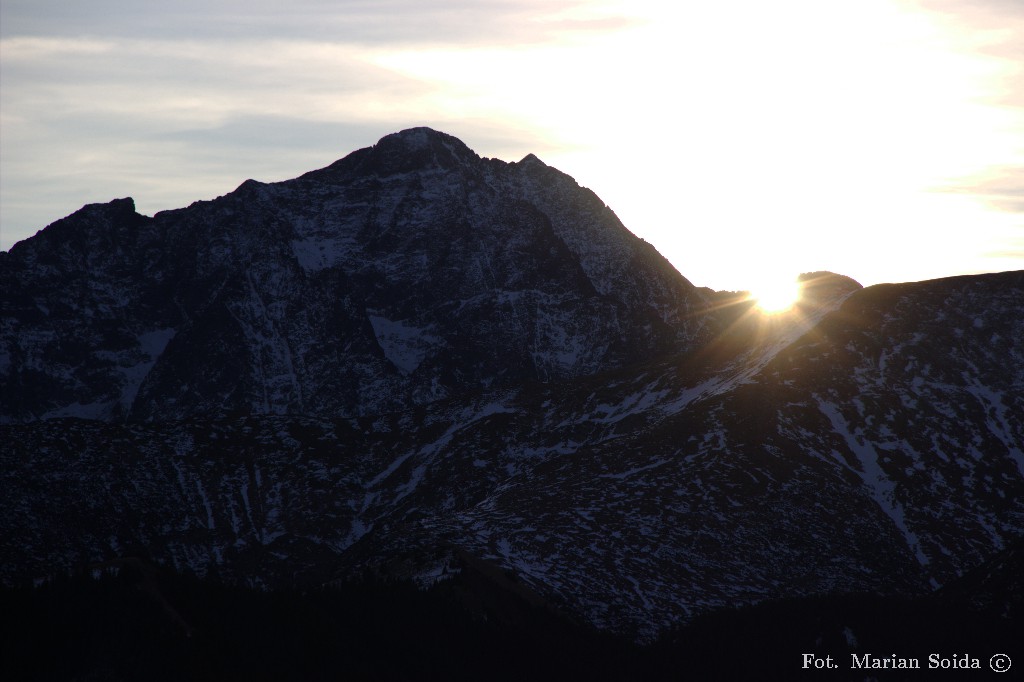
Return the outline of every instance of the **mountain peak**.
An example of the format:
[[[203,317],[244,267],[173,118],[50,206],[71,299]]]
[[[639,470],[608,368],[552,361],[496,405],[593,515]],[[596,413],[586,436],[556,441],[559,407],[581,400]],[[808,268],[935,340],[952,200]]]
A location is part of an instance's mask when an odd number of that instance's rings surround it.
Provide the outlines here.
[[[827,271],[804,272],[797,278],[800,283],[805,302],[813,302],[819,305],[830,305],[842,301],[851,294],[864,288],[859,282],[847,276]]]
[[[558,381],[653,359],[668,349],[689,349],[699,342],[700,325],[680,311],[703,308],[703,298],[665,262],[655,259],[600,201],[569,178],[541,164],[487,163],[454,136],[420,126],[391,134],[329,166],[292,181],[264,184],[250,179],[224,197],[146,218],[136,215],[131,200],[87,207],[38,241],[41,259],[67,253],[59,271],[41,271],[32,285],[18,285],[31,317],[35,298],[46,288],[45,309],[65,311],[69,338],[87,339],[116,329],[117,351],[96,343],[69,362],[93,370],[90,386],[77,386],[73,375],[52,373],[32,383],[32,397],[0,402],[0,422],[72,415],[104,419],[157,417],[170,402],[181,418],[194,411],[356,415],[433,402],[470,387],[512,385],[523,379]],[[83,302],[69,299],[68,277],[87,282],[97,311],[80,323],[76,314]],[[29,363],[42,365],[51,341],[34,346]],[[51,340],[53,320],[39,319],[39,333]],[[12,331],[0,338],[0,364],[6,343],[16,344]],[[201,369],[193,360],[200,345],[208,360]],[[377,376],[371,383],[338,377]],[[12,371],[30,370],[18,357]],[[263,338],[275,339],[268,357]],[[122,353],[114,366],[108,353]]]
[[[479,160],[478,155],[456,137],[425,127],[416,127],[388,135],[380,139],[371,149],[374,168],[379,174],[399,174],[425,168],[453,168]]]
[[[91,217],[114,217],[134,214],[136,211],[136,206],[133,198],[128,197],[111,200],[105,203],[97,203],[87,204],[73,214],[71,216]]]
[[[423,148],[438,142],[452,141],[465,146],[458,138],[424,126],[419,126],[386,135],[379,140],[377,144],[400,143],[410,149]]]

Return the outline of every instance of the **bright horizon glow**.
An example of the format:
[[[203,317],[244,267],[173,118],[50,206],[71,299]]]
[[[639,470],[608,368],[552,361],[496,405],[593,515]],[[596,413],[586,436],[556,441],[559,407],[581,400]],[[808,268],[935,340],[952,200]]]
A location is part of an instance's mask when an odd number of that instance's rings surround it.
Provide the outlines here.
[[[770,315],[786,312],[792,309],[800,299],[801,289],[799,282],[795,279],[780,278],[775,280],[765,281],[757,284],[751,291],[751,297],[760,311]]]
[[[996,0],[868,0],[840,5],[809,0],[667,3],[656,0],[472,1],[345,3],[298,0],[287,10],[186,0],[173,8],[116,0],[11,0],[0,6],[3,154],[0,158],[0,250],[87,204],[132,195],[140,212],[150,214],[229,192],[249,177],[268,183],[324,166],[397,130],[423,125],[454,135],[482,156],[517,161],[530,152],[596,192],[632,232],[650,242],[692,283],[720,290],[750,290],[765,280],[827,269],[869,284],[1024,268],[1024,65],[1016,47],[1024,38],[1024,8]]]

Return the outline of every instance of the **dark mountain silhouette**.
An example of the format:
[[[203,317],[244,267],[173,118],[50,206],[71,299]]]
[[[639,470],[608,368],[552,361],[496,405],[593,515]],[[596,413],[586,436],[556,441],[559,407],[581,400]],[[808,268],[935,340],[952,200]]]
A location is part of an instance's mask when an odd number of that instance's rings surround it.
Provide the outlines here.
[[[130,198],[89,206],[14,247],[3,258],[6,360],[2,418],[16,423],[61,416],[138,421],[230,413],[354,416],[395,410],[483,387],[513,386],[525,380],[562,380],[643,361],[706,341],[701,314],[706,299],[650,246],[633,236],[595,195],[532,156],[514,164],[479,158],[457,139],[423,128],[392,135],[332,165],[292,181],[267,185],[249,180],[227,196],[149,218],[137,214]]]
[[[804,301],[790,314],[765,317],[741,294],[696,288],[622,224],[594,194],[531,155],[516,164],[480,158],[454,137],[421,128],[400,132],[318,171],[275,185],[248,181],[227,196],[146,218],[127,199],[86,207],[0,255],[0,411],[5,445],[0,457],[0,579],[14,585],[144,552],[156,565],[241,586],[309,591],[366,575],[433,586],[471,572],[535,608],[585,627],[649,642],[718,609],[861,592],[887,599],[920,598],[986,562],[1024,532],[1024,271],[868,287],[831,272],[804,275]],[[493,604],[487,588],[464,598]],[[1002,594],[981,584],[971,595]]]

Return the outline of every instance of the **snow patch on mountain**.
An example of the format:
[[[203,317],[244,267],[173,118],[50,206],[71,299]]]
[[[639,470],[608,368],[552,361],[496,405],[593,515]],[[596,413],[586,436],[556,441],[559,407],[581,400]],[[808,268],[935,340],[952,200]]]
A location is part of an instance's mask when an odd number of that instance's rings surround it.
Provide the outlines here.
[[[413,373],[433,349],[444,341],[435,334],[436,325],[417,326],[406,320],[391,320],[373,311],[367,310],[367,316],[373,328],[376,339],[389,362],[406,375]]]
[[[41,419],[75,418],[93,420],[104,420],[109,419],[114,407],[119,404],[120,400],[113,400],[84,404],[76,402],[47,412],[42,415]]]
[[[1009,420],[1007,414],[1008,410],[1003,401],[1004,395],[979,383],[977,379],[964,373],[963,377],[966,383],[966,391],[974,396],[983,407],[988,428],[991,433],[1001,442],[1005,445],[1008,453],[1016,464],[1023,478],[1024,476],[1024,453],[1013,438]]]
[[[338,265],[351,251],[355,245],[355,240],[349,235],[344,235],[337,237],[312,237],[291,241],[292,252],[302,269],[308,273],[314,273]]]
[[[147,356],[146,360],[130,367],[122,367],[118,369],[124,374],[125,382],[119,402],[125,413],[129,410],[143,381],[176,333],[175,328],[164,328],[141,334],[138,338],[139,345],[143,353]]]
[[[910,530],[906,522],[903,506],[897,499],[897,487],[880,465],[878,452],[860,433],[851,429],[839,409],[824,400],[817,398],[818,409],[828,418],[836,433],[842,437],[860,465],[859,470],[852,469],[859,476],[877,504],[892,520],[901,533],[920,564],[924,566],[929,565],[929,560],[922,550],[920,541],[915,533]]]

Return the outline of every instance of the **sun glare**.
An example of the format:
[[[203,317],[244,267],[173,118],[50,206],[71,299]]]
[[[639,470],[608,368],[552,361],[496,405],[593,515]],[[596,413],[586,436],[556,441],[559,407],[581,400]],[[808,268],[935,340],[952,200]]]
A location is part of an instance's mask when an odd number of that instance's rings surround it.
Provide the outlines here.
[[[751,298],[755,300],[758,309],[767,314],[775,314],[785,312],[791,309],[800,298],[800,284],[794,280],[780,280],[771,282],[764,282],[751,291]]]

